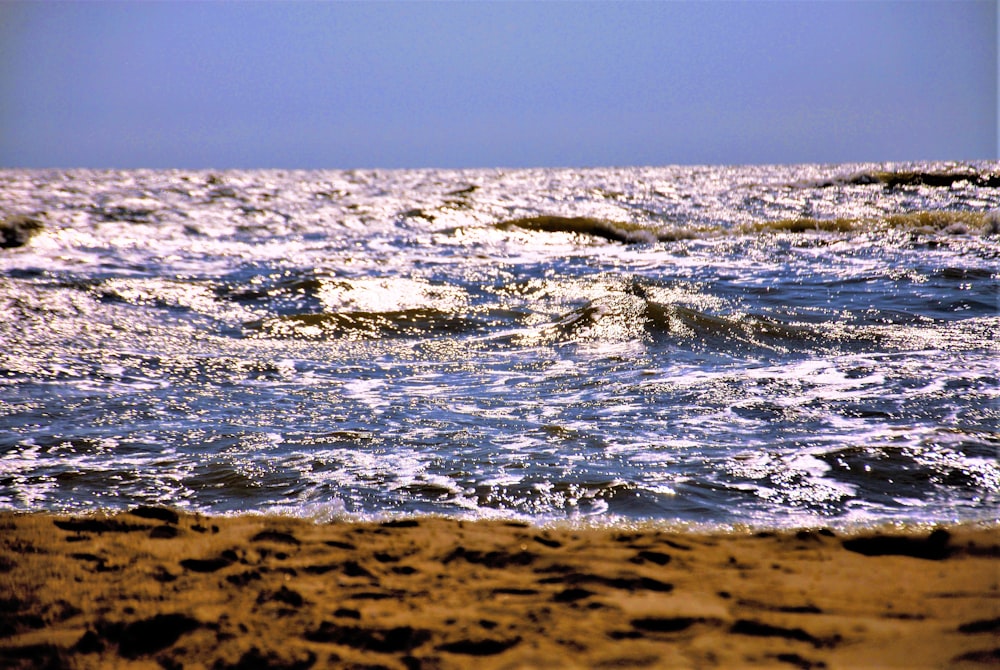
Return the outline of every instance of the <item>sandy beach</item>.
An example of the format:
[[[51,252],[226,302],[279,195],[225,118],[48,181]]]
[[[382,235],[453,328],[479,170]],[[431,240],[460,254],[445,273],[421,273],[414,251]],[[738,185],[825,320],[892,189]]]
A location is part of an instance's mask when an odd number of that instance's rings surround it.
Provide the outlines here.
[[[772,532],[699,532],[663,529],[543,527],[513,522],[428,518],[320,524],[279,516],[204,517],[144,506],[114,516],[56,516],[48,514],[0,513],[0,666],[7,668],[74,667],[197,668],[693,668],[718,667],[857,668],[880,667],[973,668],[1000,664],[1000,534],[995,526],[843,534],[824,529]]]

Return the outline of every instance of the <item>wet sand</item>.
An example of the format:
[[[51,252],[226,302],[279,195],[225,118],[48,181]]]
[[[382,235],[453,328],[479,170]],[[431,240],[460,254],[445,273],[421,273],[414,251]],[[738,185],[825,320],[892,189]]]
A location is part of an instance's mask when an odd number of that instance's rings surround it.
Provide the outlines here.
[[[139,507],[127,515],[74,517],[0,512],[0,667],[273,668],[704,668],[708,667],[839,668],[974,668],[1000,665],[1000,533],[996,526],[843,534],[821,529],[767,533],[717,533],[647,528],[547,528],[502,521],[470,522],[426,517],[385,522],[317,524],[283,517],[205,517]]]

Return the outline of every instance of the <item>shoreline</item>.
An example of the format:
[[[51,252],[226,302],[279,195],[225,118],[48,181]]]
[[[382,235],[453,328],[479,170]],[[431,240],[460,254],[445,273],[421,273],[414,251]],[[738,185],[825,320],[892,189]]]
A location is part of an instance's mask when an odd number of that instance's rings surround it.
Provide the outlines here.
[[[127,513],[84,515],[0,512],[0,663],[3,667],[296,668],[350,667],[415,668],[779,667],[788,668],[925,667],[977,668],[1000,664],[1000,525],[841,530],[708,531],[649,527],[536,526],[511,520],[469,521],[429,516],[380,521],[338,521],[323,523],[283,516],[205,516],[142,506]]]

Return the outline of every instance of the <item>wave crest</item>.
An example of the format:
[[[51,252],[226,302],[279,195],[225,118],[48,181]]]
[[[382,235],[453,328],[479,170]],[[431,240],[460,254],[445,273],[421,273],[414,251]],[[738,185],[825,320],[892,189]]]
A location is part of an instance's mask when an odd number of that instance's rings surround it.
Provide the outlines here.
[[[847,217],[829,218],[799,217],[747,223],[733,226],[703,225],[661,226],[611,221],[588,217],[569,217],[545,215],[515,219],[495,224],[498,228],[508,230],[515,228],[534,232],[567,233],[629,244],[647,244],[695,239],[749,236],[770,233],[800,234],[809,233],[827,233],[851,235],[907,231],[919,234],[968,235],[1000,235],[1000,212],[952,211],[940,210],[907,212],[879,217]]]
[[[371,339],[427,336],[439,333],[460,333],[476,330],[480,327],[477,321],[435,309],[418,308],[379,312],[312,313],[279,316],[248,322],[243,325],[254,338],[322,340],[331,339],[364,340]]]

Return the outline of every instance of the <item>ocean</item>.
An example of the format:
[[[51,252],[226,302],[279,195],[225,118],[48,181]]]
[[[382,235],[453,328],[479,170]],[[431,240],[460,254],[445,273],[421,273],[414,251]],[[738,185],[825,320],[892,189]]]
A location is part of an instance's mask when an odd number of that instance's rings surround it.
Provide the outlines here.
[[[324,520],[421,514],[613,523],[659,521],[697,526],[831,526],[995,520],[1000,496],[1000,346],[1000,162],[716,167],[308,171],[0,170],[0,216],[9,232],[0,253],[0,509],[75,512],[160,505],[208,513],[275,512]]]

